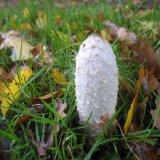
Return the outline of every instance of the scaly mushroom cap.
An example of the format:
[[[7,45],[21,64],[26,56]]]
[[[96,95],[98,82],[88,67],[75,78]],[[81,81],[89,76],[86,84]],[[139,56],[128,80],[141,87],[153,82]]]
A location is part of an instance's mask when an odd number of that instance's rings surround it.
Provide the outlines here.
[[[115,109],[117,101],[118,83],[118,70],[116,62],[116,58],[113,52],[109,43],[98,35],[91,35],[81,44],[79,52],[76,58],[76,69],[75,76],[76,90],[77,110],[79,114],[80,123],[82,124],[88,121],[88,129],[91,136],[95,136],[99,133],[101,129],[100,125],[102,122],[101,117],[107,114],[111,117],[115,113]]]

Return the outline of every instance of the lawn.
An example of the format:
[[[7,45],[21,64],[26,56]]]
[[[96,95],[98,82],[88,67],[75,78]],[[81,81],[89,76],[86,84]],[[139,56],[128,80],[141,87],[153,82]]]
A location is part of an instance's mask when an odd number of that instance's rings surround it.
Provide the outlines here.
[[[110,3],[103,1],[81,2],[73,1],[69,4],[52,1],[34,0],[36,1],[20,1],[17,6],[11,6],[0,3],[0,105],[2,112],[0,118],[0,159],[22,159],[26,160],[30,159],[57,159],[61,160],[70,159],[79,160],[83,159],[87,160],[91,159],[96,160],[128,160],[135,159],[156,160],[160,159],[160,118],[159,114],[160,98],[160,36],[160,10],[156,2],[151,8],[145,5],[145,1],[136,6],[133,2],[120,4]],[[75,60],[80,44],[92,33],[99,34],[104,38],[109,41],[115,54],[118,68],[119,84],[116,112],[97,137],[91,138],[87,131],[87,124],[81,125],[78,118],[75,90]],[[122,31],[119,35],[128,35],[133,32],[136,40],[132,43],[128,44],[126,38],[111,34],[113,24],[118,28],[123,27]],[[9,45],[2,47],[4,40],[5,36],[14,43],[14,47]],[[13,58],[13,47],[20,51],[20,58]],[[27,52],[29,47],[33,48],[30,56]],[[112,122],[116,119],[118,124],[113,127]],[[124,127],[126,123],[130,124],[126,131]],[[109,21],[110,29],[106,25],[105,21]],[[19,37],[24,39],[25,42],[19,42]],[[28,58],[24,58],[23,52]],[[110,131],[111,125],[114,130]]]

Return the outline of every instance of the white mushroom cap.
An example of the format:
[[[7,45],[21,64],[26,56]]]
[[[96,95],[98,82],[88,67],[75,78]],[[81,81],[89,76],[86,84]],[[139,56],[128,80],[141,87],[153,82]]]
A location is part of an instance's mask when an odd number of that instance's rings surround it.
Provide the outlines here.
[[[116,62],[116,58],[109,43],[98,35],[91,35],[81,44],[79,52],[76,58],[76,69],[75,76],[76,90],[77,110],[79,114],[80,123],[86,123],[88,120],[88,129],[90,132],[91,136],[97,135],[101,129],[100,125],[101,121],[101,117],[107,114],[111,117],[115,112],[115,108],[117,103],[118,81],[118,70]]]

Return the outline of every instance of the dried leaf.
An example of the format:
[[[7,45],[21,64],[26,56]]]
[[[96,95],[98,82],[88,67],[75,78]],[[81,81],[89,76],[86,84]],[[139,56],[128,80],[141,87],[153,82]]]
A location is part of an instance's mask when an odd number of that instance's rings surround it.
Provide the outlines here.
[[[35,141],[33,137],[33,135],[31,135],[32,137],[32,143],[36,146],[39,156],[43,156],[46,155],[46,151],[47,151],[49,147],[53,145],[53,141],[54,133],[58,132],[60,128],[59,125],[59,119],[56,117],[57,122],[53,128],[52,126],[52,128],[49,135],[46,143],[39,141]],[[59,100],[56,103],[56,109],[59,114],[63,119],[66,115],[64,112],[64,111],[67,107],[67,106],[64,102],[63,104],[61,99],[57,99]]]
[[[142,81],[144,77],[145,72],[143,67],[141,67],[139,71],[139,79],[136,84],[136,94],[133,100],[129,110],[128,113],[126,121],[124,127],[124,133],[127,133],[129,130],[130,126],[132,122],[133,117],[135,112],[138,99],[140,87],[141,87]]]
[[[26,82],[31,76],[32,74],[32,70],[28,68],[29,69],[21,70],[19,74],[20,75],[18,75],[13,79],[12,83],[9,84],[9,88],[7,88],[4,92],[4,97],[2,97],[1,109],[3,116],[6,116],[6,114],[10,106],[14,101],[17,97],[18,98],[21,93],[20,89],[21,89]]]
[[[46,50],[46,46],[44,46],[40,43],[36,45],[31,51],[32,54],[36,59],[39,63],[44,64],[49,64],[53,62],[52,58],[51,57],[51,53],[50,52]]]
[[[139,159],[140,160],[156,160],[160,159],[160,149],[156,146],[154,146],[150,144],[148,144],[144,142],[140,141],[141,142],[134,142],[130,143],[130,146],[133,151]],[[154,140],[153,141],[154,143]]]
[[[30,119],[30,116],[28,115],[23,115],[23,116],[19,118],[16,122],[16,125],[20,125],[19,124],[24,122]]]
[[[5,68],[0,67],[0,82],[5,82],[3,81],[10,82],[11,82],[13,78],[13,76],[4,69]]]
[[[40,104],[38,104],[34,105],[34,106],[29,108],[29,110],[33,113],[37,113],[45,109],[45,106],[44,106]],[[26,121],[30,119],[30,116],[28,115],[23,115],[23,116],[19,118],[16,122],[16,126],[17,125]]]
[[[61,15],[55,15],[53,18],[55,23],[58,24],[62,22],[62,18]]]
[[[20,29],[23,30],[32,30],[32,26],[28,23],[24,23],[20,25]]]
[[[151,110],[150,112],[152,116],[152,117],[154,120],[154,126],[158,128],[159,130],[160,128],[160,99],[158,98],[155,100],[156,108],[155,110]],[[159,84],[158,93],[158,97],[160,97],[160,86]]]
[[[1,49],[5,48],[3,47],[8,47],[12,49],[12,53],[11,57],[13,61],[21,60],[25,60],[31,58],[32,58],[32,54],[30,54],[30,52],[32,48],[32,47],[28,42],[21,38],[11,32],[7,32],[9,33],[0,33],[0,35],[3,39],[3,43],[1,43],[0,48]]]
[[[160,68],[159,61],[158,63],[158,58],[155,52],[151,46],[149,45],[151,44],[143,43],[138,43],[137,45],[133,46],[133,53],[135,58],[141,63],[145,64],[149,71],[150,72],[158,77],[160,74],[159,70]]]
[[[59,99],[58,100],[56,103],[56,107],[57,111],[62,118],[66,117],[66,113],[64,113],[64,111],[67,107],[67,104],[66,103],[62,103],[62,101],[63,100]]]
[[[40,54],[43,50],[43,45],[40,43],[36,45],[31,51],[33,56],[35,57]]]
[[[40,97],[35,97],[31,99],[33,105],[34,104],[38,104],[42,103],[42,100],[46,101],[50,101],[53,96],[56,97],[60,96],[63,92],[60,88],[59,90],[52,93],[50,93]]]
[[[43,156],[46,155],[46,149],[45,148],[46,144],[45,143],[40,141],[35,141],[33,138],[32,140],[33,145],[34,144],[37,149],[39,156]]]
[[[52,75],[55,83],[57,83],[63,85],[67,83],[67,81],[63,73],[60,72],[56,70],[53,70]]]
[[[35,97],[31,99],[32,105],[33,106],[29,108],[30,111],[34,113],[38,113],[43,110],[45,109],[45,105],[44,107],[42,103],[41,105],[42,101],[42,100],[47,102],[50,101],[53,96],[57,97],[62,94],[63,91],[61,89],[52,93],[50,93],[40,97]],[[26,121],[30,119],[30,116],[28,115],[23,115],[23,116],[19,118],[16,122],[16,126],[17,125]],[[1,87],[1,82],[0,85]]]

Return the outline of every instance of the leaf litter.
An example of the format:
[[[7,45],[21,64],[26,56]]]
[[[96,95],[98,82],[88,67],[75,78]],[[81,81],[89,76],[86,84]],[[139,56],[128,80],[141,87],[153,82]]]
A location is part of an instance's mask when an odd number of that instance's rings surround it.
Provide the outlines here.
[[[54,142],[53,138],[55,133],[59,132],[60,129],[59,122],[60,119],[57,117],[55,117],[55,119],[56,123],[51,127],[51,130],[46,143],[42,142],[43,141],[38,141],[34,140],[33,135],[32,133],[31,136],[33,145],[35,145],[37,149],[39,156],[43,156],[47,154],[46,153],[49,148],[50,147],[52,146]],[[65,103],[63,103],[61,99],[58,99],[56,103],[56,109],[57,113],[61,116],[60,117],[64,118],[66,117],[66,113],[63,111],[67,108],[67,104]]]
[[[159,101],[160,93],[160,74],[160,70],[159,55],[157,51],[151,47],[151,43],[145,42],[142,37],[137,37],[137,35],[133,32],[129,32],[123,27],[119,27],[113,23],[109,21],[105,21],[105,23],[104,24],[107,30],[107,35],[109,32],[109,36],[106,36],[106,32],[105,31],[101,32],[102,36],[106,38],[110,36],[112,38],[108,38],[108,40],[112,42],[117,38],[119,39],[120,44],[123,44],[124,50],[122,47],[122,52],[126,52],[126,50],[131,50],[132,54],[128,59],[130,58],[135,60],[136,61],[140,64],[144,66],[143,70],[142,67],[139,72],[139,79],[136,83],[136,93],[129,110],[128,113],[127,119],[125,120],[124,129],[124,133],[131,132],[135,132],[143,129],[143,127],[137,123],[137,124],[134,122],[136,118],[141,119],[142,124],[143,123],[144,117],[144,109],[153,92],[157,92],[157,98],[155,99],[156,109],[151,109],[150,112],[151,115],[154,120],[153,127],[160,129],[160,99]],[[147,160],[155,159],[155,160],[159,159],[160,155],[160,150],[154,145],[150,145],[145,142],[141,141],[139,142],[130,142],[129,144],[131,149],[136,155],[140,160],[143,159],[149,159]],[[139,92],[140,90],[140,86],[142,86],[144,90],[144,97],[141,103],[138,103]],[[151,26],[149,25],[154,25],[150,23],[143,29],[147,30],[151,30]],[[155,139],[155,142],[157,142],[157,139]],[[146,23],[145,21],[142,25]],[[153,33],[157,34],[157,32]]]
[[[138,80],[136,86],[136,93],[131,105],[132,111],[130,115],[131,122],[128,123],[132,126],[132,120],[134,119],[135,109],[140,104],[137,100],[139,95],[140,86],[143,87],[145,94],[141,107],[143,108],[151,96],[152,92],[158,92],[158,96],[160,95],[158,91],[159,89],[159,62],[157,61],[156,52],[151,46],[151,44],[143,41],[145,40],[138,38],[134,32],[127,31],[127,29],[123,27],[119,27],[115,24],[107,20],[104,24],[108,31],[102,30],[100,31],[102,36],[112,42],[118,37],[120,44],[124,44],[125,50],[132,50],[132,54],[131,58],[144,65],[145,74],[141,75]],[[1,33],[0,40],[0,48],[9,47],[12,51],[12,61],[27,60],[33,58],[42,66],[52,63],[51,53],[47,51],[47,47],[42,45],[40,42],[37,46],[33,46],[21,37],[21,34],[18,32],[12,31],[7,33]],[[46,151],[54,144],[53,138],[55,133],[59,132],[60,129],[58,116],[56,118],[57,124],[50,127],[50,134],[48,134],[48,138],[45,143],[34,139],[34,135],[35,134],[31,133],[32,143],[36,146],[39,156],[46,155]],[[150,159],[154,159],[159,155],[159,151],[153,146],[151,146],[144,142],[136,142],[130,144],[131,148],[133,149],[140,159],[146,159],[150,156]],[[39,97],[34,97],[30,100],[32,101],[31,107],[28,107],[29,111],[36,114],[47,109],[43,106],[42,101],[48,102],[54,95],[58,96],[62,94],[62,91],[56,91],[56,93],[46,93],[46,95]],[[46,14],[42,10],[37,14],[36,25],[38,29],[42,30],[47,28],[47,23],[48,19]],[[68,82],[67,81],[63,73],[56,69],[52,71],[51,75],[55,83],[56,83],[61,87]],[[160,129],[159,108],[159,98],[157,97],[155,101],[156,106],[156,110],[149,110],[154,120],[154,127]],[[8,84],[12,83],[17,73],[12,68],[12,76],[5,68],[1,68],[0,73],[4,78]],[[68,107],[64,102],[63,104],[61,99],[58,99],[56,103],[56,110],[63,119],[67,114],[63,111]],[[23,23],[19,26],[21,30],[32,30],[32,26],[28,23]],[[71,40],[63,33],[59,31],[58,35],[66,44]],[[148,23],[148,26],[146,26],[147,22],[143,22],[141,25],[141,29],[150,30],[152,29],[153,23]],[[16,125],[24,122],[30,118],[28,115],[24,115],[17,120]],[[23,9],[23,17],[26,18],[30,16],[30,12],[28,8]],[[0,80],[0,92],[6,90],[6,84]],[[101,21],[105,18],[103,14],[97,14],[95,17]],[[55,15],[54,19],[56,23],[61,23],[61,16],[57,15],[57,18]],[[13,26],[14,24],[17,18],[13,18]],[[128,132],[129,128],[128,127],[125,132]],[[84,33],[82,33],[82,38],[84,37]],[[150,10],[148,13],[143,13],[146,14],[150,14]],[[129,130],[133,132],[137,130],[135,130]],[[150,155],[146,153],[150,151]],[[55,33],[52,33],[54,38]],[[143,17],[142,13],[139,14]],[[1,102],[3,98],[2,97],[0,100]],[[17,43],[12,43],[15,41]]]

